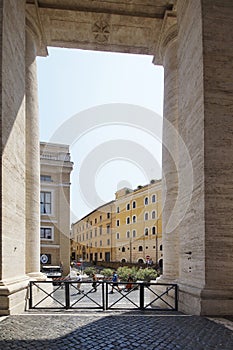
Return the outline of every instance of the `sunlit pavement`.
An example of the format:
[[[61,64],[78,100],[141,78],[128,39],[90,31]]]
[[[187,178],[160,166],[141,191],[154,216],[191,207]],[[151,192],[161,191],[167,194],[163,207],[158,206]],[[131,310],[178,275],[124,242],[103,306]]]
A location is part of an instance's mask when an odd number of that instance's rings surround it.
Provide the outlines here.
[[[163,350],[161,349],[202,350],[233,350],[233,329],[231,320],[221,319],[215,319],[181,314],[177,312],[172,312],[132,311],[128,312],[116,311],[66,311],[62,310],[56,311],[47,310],[46,312],[42,311],[29,311],[19,315],[4,317],[0,317],[0,349],[77,349],[81,350],[96,349],[128,350],[132,349]]]

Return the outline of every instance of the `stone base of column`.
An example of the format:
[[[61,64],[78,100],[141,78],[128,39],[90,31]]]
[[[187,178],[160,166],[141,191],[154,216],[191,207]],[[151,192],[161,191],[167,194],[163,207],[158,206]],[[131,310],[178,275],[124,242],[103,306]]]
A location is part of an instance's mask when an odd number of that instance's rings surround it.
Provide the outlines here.
[[[206,288],[195,287],[179,283],[178,282],[179,294],[179,301],[178,303],[179,307],[179,311],[189,314],[199,315],[206,316],[216,316],[233,315],[233,288],[227,287],[221,288],[220,286],[216,287],[209,288],[205,287]]]
[[[28,289],[29,278],[27,276],[23,276],[21,277],[17,277],[17,279],[11,279],[1,280],[0,283],[0,315],[6,315],[17,314],[25,311]]]
[[[188,314],[198,315],[205,316],[224,316],[233,314],[233,287],[229,285],[230,286],[219,286],[210,288],[197,286],[196,287],[192,286],[182,283],[178,280],[173,280],[163,275],[156,279],[156,283],[176,283],[178,286],[178,311]],[[166,295],[165,298],[168,302],[173,303],[174,296],[171,292],[170,295]],[[161,307],[165,305],[161,305]]]
[[[47,279],[46,275],[40,272],[30,272],[32,273],[28,273],[27,276],[31,279],[29,280],[33,280],[40,281],[45,280]]]
[[[46,276],[40,272],[38,273],[33,273],[23,276],[15,278],[2,280],[0,282],[0,315],[9,315],[18,314],[24,312],[27,308],[28,304],[29,290],[28,286],[30,280],[35,280],[37,281],[42,280],[46,280]]]

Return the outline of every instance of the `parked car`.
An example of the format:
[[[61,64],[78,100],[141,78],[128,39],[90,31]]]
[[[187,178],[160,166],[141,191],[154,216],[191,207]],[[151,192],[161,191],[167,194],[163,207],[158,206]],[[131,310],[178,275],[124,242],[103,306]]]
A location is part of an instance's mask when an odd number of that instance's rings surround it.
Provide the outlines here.
[[[62,276],[62,271],[60,266],[53,266],[49,265],[51,266],[43,266],[42,269],[42,273],[43,273],[49,278],[58,278]]]

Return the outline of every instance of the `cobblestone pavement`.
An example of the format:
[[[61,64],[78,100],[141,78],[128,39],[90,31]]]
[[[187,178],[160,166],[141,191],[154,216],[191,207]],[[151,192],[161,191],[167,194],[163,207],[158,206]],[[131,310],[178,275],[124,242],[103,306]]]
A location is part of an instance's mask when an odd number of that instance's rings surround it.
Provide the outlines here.
[[[30,311],[23,314],[6,317],[0,317],[0,349],[42,349],[46,350],[50,349],[54,349],[105,350],[129,350],[133,349],[160,350],[174,350],[178,349],[185,350],[233,350],[233,331],[225,326],[223,319],[214,320],[209,318],[194,316],[183,315],[179,313],[171,312],[162,313],[137,311],[132,312],[106,312],[94,311],[90,312],[59,311],[51,313],[33,312]],[[231,319],[225,321],[232,325]]]

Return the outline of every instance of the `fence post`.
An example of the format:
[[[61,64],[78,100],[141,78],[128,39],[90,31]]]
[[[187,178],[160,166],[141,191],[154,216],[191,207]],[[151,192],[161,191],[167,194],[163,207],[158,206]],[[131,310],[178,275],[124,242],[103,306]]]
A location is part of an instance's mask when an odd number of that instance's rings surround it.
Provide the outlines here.
[[[106,306],[108,301],[107,298],[107,292],[106,293],[106,305],[105,302],[105,286],[107,291],[107,287],[107,285],[106,287],[104,282],[100,282],[102,283],[102,296],[103,310],[104,311],[106,310]]]
[[[32,309],[32,283],[34,282],[30,281],[29,284],[29,309]]]
[[[175,288],[175,311],[178,311],[178,286],[176,283]]]
[[[68,309],[69,309],[70,305],[70,286],[69,282],[65,281],[64,280],[65,286],[65,308]]]
[[[142,281],[140,284],[140,309],[144,309],[144,284]]]

